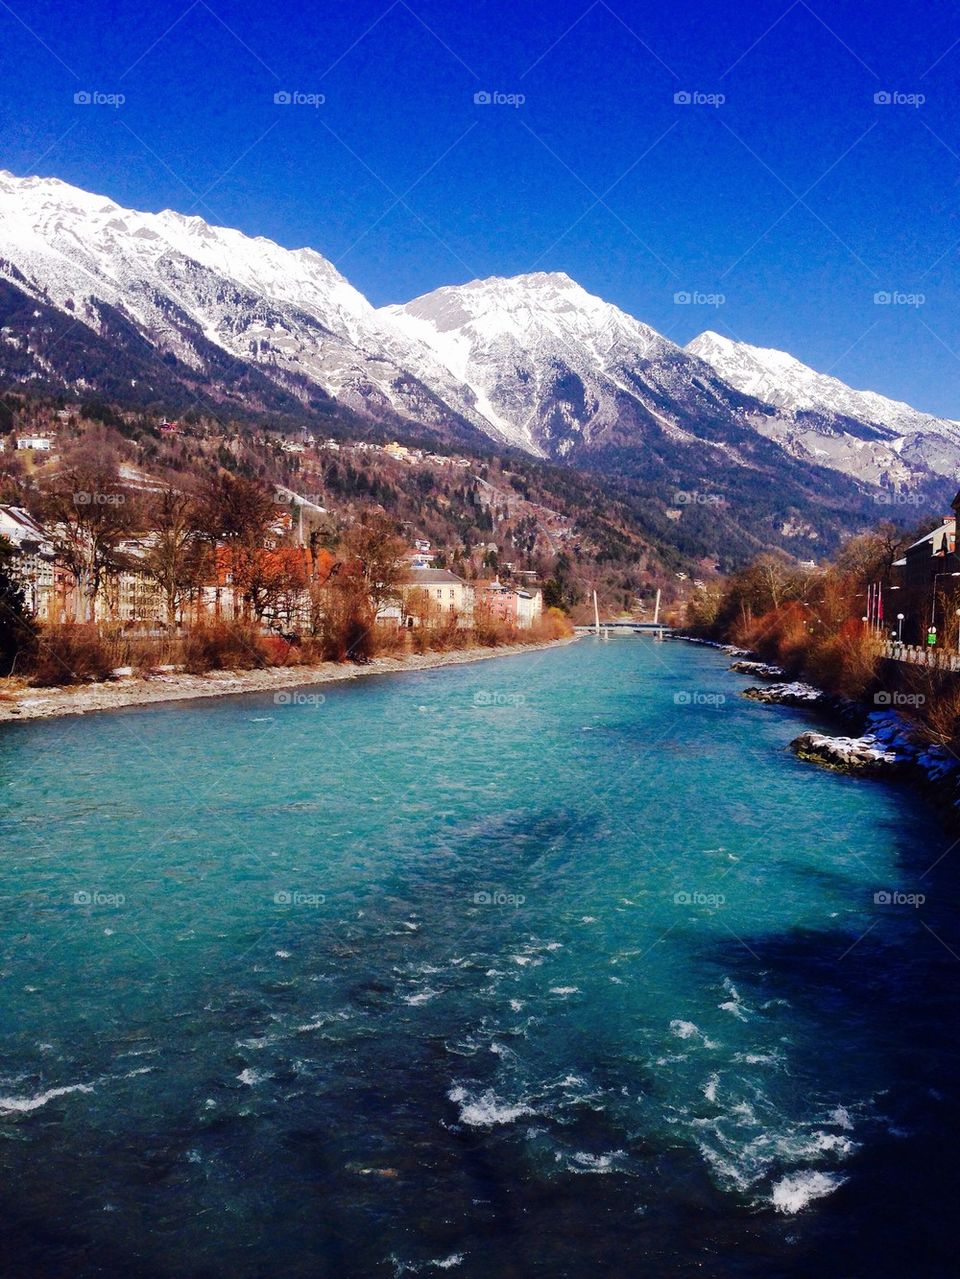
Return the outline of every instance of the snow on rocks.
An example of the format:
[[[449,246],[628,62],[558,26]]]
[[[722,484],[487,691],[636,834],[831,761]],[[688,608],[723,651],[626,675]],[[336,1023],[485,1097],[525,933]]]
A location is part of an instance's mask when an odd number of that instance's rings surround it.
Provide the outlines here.
[[[791,743],[791,748],[801,758],[843,771],[861,774],[889,774],[895,772],[911,776],[922,785],[931,789],[954,809],[960,809],[960,761],[944,747],[928,743],[918,734],[916,726],[895,711],[869,713],[866,722],[866,731],[858,738],[831,736],[814,732],[803,733]]]
[[[904,762],[895,751],[884,748],[873,733],[857,738],[839,736],[835,737],[810,731],[802,734],[791,742],[791,749],[801,758],[829,767],[851,772],[885,772],[902,766]]]
[[[732,663],[729,669],[734,672],[751,676],[757,678],[776,680],[783,680],[786,672],[779,666],[758,661],[746,660],[739,660]]]
[[[750,687],[744,690],[743,695],[749,699],[765,703],[771,703],[794,706],[802,705],[806,706],[826,703],[829,699],[823,691],[811,685],[798,681],[771,684],[765,687]]]
[[[739,658],[752,659],[755,655],[749,650],[733,645],[698,637],[680,634],[670,637],[690,643],[712,648],[731,656]]]

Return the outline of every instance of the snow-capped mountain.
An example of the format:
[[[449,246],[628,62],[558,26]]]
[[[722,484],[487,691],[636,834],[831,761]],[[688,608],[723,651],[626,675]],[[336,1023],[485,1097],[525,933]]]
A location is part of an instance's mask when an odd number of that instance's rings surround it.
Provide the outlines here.
[[[493,428],[522,448],[556,458],[574,457],[585,449],[628,443],[641,444],[647,430],[665,431],[675,437],[705,436],[704,425],[720,422],[738,428],[743,426],[744,397],[732,391],[705,365],[638,320],[588,292],[563,273],[536,273],[509,278],[492,278],[440,289],[402,305],[386,307],[383,313],[413,339],[430,348],[457,382],[467,384],[475,396],[474,407]]]
[[[370,414],[388,410],[423,422],[473,414],[432,354],[391,326],[327,260],[310,248],[289,251],[271,241],[167,210],[158,214],[136,212],[55,179],[18,178],[0,170],[0,277],[100,332],[106,306],[122,314],[154,348],[197,372],[208,362],[207,343],[244,362],[261,366],[269,378],[288,388],[315,387],[349,407]],[[410,371],[415,367],[429,382],[420,385]]]
[[[749,509],[763,487],[771,506],[789,508],[781,524],[795,527],[794,514],[828,500],[848,510],[864,499],[863,483],[889,488],[935,484],[960,475],[960,426],[818,375],[790,357],[705,334],[684,349],[560,273],[536,273],[441,288],[405,304],[376,309],[318,251],[294,249],[174,212],[142,213],[52,178],[18,178],[0,170],[0,384],[30,384],[178,411],[191,404],[270,414],[295,426],[311,413],[349,425],[378,420],[392,433],[402,428],[448,441],[509,444],[550,459],[617,474],[669,506],[674,494],[708,487]]]
[[[797,456],[806,456],[874,483],[898,485],[908,483],[918,470],[960,478],[960,422],[937,417],[873,392],[853,389],[835,377],[819,373],[787,353],[735,341],[708,330],[689,343],[685,349],[709,364],[724,380],[741,391],[781,410],[760,428]]]

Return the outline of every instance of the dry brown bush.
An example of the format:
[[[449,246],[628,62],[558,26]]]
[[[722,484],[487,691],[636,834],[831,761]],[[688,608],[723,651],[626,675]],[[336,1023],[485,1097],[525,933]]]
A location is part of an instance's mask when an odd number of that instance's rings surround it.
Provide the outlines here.
[[[268,653],[263,637],[255,627],[244,623],[224,623],[218,625],[198,627],[187,633],[183,641],[183,664],[186,671],[195,674],[202,674],[212,670],[241,670],[268,666]]]
[[[115,664],[108,648],[101,639],[95,626],[90,625],[66,625],[68,626],[46,628],[41,632],[32,664],[30,683],[38,687],[54,687],[109,679]]]

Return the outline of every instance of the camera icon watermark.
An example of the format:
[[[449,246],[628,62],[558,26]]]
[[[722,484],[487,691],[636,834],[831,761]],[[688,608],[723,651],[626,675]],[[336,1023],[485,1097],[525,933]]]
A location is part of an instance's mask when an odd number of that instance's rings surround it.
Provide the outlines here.
[[[726,504],[726,500],[721,495],[695,490],[693,491],[676,491],[673,496],[674,500],[674,505],[679,506],[691,505],[696,506],[721,506]]]
[[[326,100],[325,94],[316,92],[304,92],[297,90],[291,91],[281,90],[273,94],[273,105],[288,106],[309,106],[315,109],[325,104]]]
[[[673,904],[683,906],[696,906],[719,907],[726,904],[726,896],[721,893],[707,893],[697,890],[689,891],[681,890],[673,894]]]
[[[72,904],[80,906],[99,906],[118,907],[125,904],[126,898],[123,893],[109,893],[98,890],[78,890],[72,894]]]
[[[316,708],[323,706],[326,701],[325,695],[318,693],[307,693],[296,691],[283,690],[274,693],[273,698],[274,706],[306,706]]]
[[[673,293],[673,301],[675,305],[690,305],[719,307],[725,304],[726,300],[725,294],[719,293],[683,290],[679,290]]]
[[[925,304],[926,300],[925,294],[895,290],[880,290],[873,293],[873,301],[875,305],[886,306],[904,306],[917,308]]]
[[[126,102],[126,96],[122,93],[106,93],[99,91],[76,91],[73,95],[73,101],[75,105],[94,106],[105,106],[117,109]]]
[[[908,106],[916,109],[923,105],[927,100],[925,95],[921,93],[906,93],[898,91],[876,91],[873,96],[873,102],[877,105],[899,105]]]
[[[526,703],[526,694],[515,692],[505,692],[494,690],[478,690],[473,697],[473,704],[477,707],[519,707]]]
[[[717,709],[725,705],[727,699],[724,694],[694,690],[692,691],[681,691],[674,694],[673,699],[674,704],[678,706],[706,706]]]
[[[525,104],[527,100],[526,95],[519,93],[506,93],[499,91],[480,90],[473,94],[473,101],[475,105],[503,105],[518,108]]]
[[[496,906],[508,906],[517,909],[526,902],[526,896],[522,894],[509,893],[499,890],[490,891],[480,890],[473,893],[472,900],[475,905]]]
[[[924,706],[927,700],[924,694],[895,691],[881,691],[874,693],[874,704],[883,707],[907,707],[916,708]]]
[[[121,493],[111,492],[107,493],[99,492],[76,491],[73,495],[74,506],[113,506],[118,507],[124,505],[127,497]]]
[[[876,905],[884,905],[908,906],[917,909],[926,903],[926,895],[919,893],[907,893],[897,890],[879,890],[873,893],[873,900]]]
[[[726,95],[722,93],[706,93],[699,91],[678,91],[673,94],[673,101],[675,105],[709,106],[717,109],[726,102]]]
[[[909,493],[884,491],[874,495],[873,500],[875,504],[886,506],[918,506],[926,504],[926,499],[915,493]]]
[[[293,890],[279,890],[274,894],[273,899],[274,905],[282,907],[297,907],[301,906],[312,907],[317,907],[326,903],[326,894]]]

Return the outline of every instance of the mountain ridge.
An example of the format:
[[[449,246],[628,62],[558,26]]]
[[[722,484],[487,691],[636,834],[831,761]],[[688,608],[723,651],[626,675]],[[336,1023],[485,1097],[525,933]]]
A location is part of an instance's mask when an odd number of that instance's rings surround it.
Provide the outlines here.
[[[348,432],[375,431],[496,449],[513,448],[550,461],[616,477],[672,520],[696,521],[705,515],[686,495],[712,498],[718,541],[733,527],[764,530],[771,542],[806,556],[819,540],[865,523],[879,493],[914,489],[939,502],[960,473],[960,425],[827,381],[783,354],[784,386],[778,384],[770,353],[706,333],[682,348],[627,312],[590,293],[564,272],[535,272],[441,287],[408,302],[376,308],[320,253],[309,247],[295,249],[172,211],[141,213],[58,180],[0,173],[0,380],[173,408],[200,402],[206,412],[261,413],[284,425],[335,423]],[[843,409],[876,415],[888,403],[902,411],[889,422],[850,416]],[[787,374],[809,391],[804,401]]]

